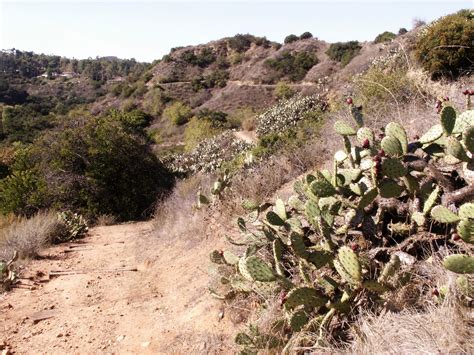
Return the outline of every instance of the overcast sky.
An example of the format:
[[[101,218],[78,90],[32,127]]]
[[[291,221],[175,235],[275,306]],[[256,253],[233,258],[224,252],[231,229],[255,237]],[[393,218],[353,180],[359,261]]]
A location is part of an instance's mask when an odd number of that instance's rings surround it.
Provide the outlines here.
[[[140,1],[130,2],[118,0],[112,1],[60,1],[46,2],[38,1],[0,0],[0,49],[14,48],[78,58],[102,56],[116,56],[150,62],[163,56],[173,47],[198,44],[240,33],[249,33],[280,42],[290,33],[299,34],[308,30],[316,37],[330,42],[353,40],[373,40],[377,34],[386,30],[396,32],[401,27],[411,28],[413,19],[418,18],[429,21],[464,8],[472,7],[472,1],[394,1],[344,1],[233,1]]]

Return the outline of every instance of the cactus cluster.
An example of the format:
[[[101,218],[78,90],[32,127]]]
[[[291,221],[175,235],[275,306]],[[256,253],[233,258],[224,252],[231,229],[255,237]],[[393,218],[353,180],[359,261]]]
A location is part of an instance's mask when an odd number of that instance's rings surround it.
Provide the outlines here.
[[[227,238],[231,244],[247,247],[244,255],[240,256],[221,251],[213,251],[210,260],[226,266],[227,273],[221,280],[229,286],[223,298],[231,297],[238,292],[254,292],[264,297],[281,291],[285,317],[277,323],[292,333],[318,330],[322,335],[333,317],[349,319],[361,302],[379,302],[390,292],[409,283],[409,275],[398,254],[401,250],[399,243],[407,246],[416,241],[416,234],[431,233],[441,239],[446,240],[446,225],[456,231],[460,238],[448,241],[459,252],[470,250],[468,244],[473,242],[474,221],[473,186],[472,174],[474,127],[474,112],[469,110],[458,116],[452,106],[444,106],[440,113],[440,123],[431,128],[418,140],[410,142],[403,126],[394,122],[389,123],[380,136],[365,126],[362,112],[350,102],[355,125],[339,121],[333,127],[342,138],[344,149],[336,152],[331,170],[316,171],[295,182],[293,195],[286,202],[278,198],[274,204],[257,205],[246,201],[245,205],[251,212],[237,221],[242,234],[240,239]],[[448,270],[458,273],[474,273],[473,257],[464,253],[447,256],[442,263]],[[455,180],[447,172],[462,166]]]
[[[86,235],[88,231],[88,227],[86,219],[82,215],[68,211],[64,211],[57,214],[60,222],[65,226],[64,230],[54,236],[54,242],[58,243],[76,239],[82,238]]]

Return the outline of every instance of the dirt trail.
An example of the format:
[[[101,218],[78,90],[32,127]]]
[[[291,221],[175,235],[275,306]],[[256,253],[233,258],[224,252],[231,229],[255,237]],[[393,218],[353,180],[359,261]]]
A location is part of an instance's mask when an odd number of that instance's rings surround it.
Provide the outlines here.
[[[206,258],[213,243],[209,240],[198,238],[194,241],[176,240],[157,241],[150,222],[139,223],[93,228],[81,245],[73,248],[67,244],[50,248],[43,252],[44,258],[28,265],[28,274],[38,278],[38,273],[48,273],[53,270],[75,270],[94,269],[83,273],[57,276],[31,290],[19,288],[0,296],[0,349],[3,341],[14,353],[228,353],[235,326],[224,316],[221,302],[210,297],[207,288]],[[136,267],[137,271],[104,272],[105,269],[119,269]],[[51,318],[33,322],[40,315],[52,316]]]

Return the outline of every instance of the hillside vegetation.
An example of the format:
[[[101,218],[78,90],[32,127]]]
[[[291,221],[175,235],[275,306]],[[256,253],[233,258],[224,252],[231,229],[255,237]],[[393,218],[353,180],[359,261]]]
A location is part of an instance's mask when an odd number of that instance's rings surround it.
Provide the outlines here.
[[[197,236],[220,248],[209,252],[209,287],[210,295],[219,299],[235,326],[235,345],[243,355],[265,351],[293,353],[355,351],[382,353],[397,349],[418,354],[425,345],[429,352],[472,352],[472,345],[464,341],[471,330],[474,218],[474,119],[472,107],[473,20],[471,12],[464,10],[410,31],[383,32],[372,42],[327,43],[308,33],[287,36],[282,44],[244,33],[201,45],[175,48],[166,56],[150,64],[108,57],[80,61],[13,50],[0,53],[6,64],[0,75],[0,214],[2,277],[14,286],[16,257],[35,257],[45,245],[84,236],[86,232],[85,218],[91,224],[101,221],[128,221],[154,217],[153,249],[159,249],[160,240],[195,241]],[[423,332],[410,322],[415,316],[425,320],[431,317],[458,325],[454,336],[440,336],[438,327],[427,325]],[[423,344],[416,346],[389,327],[393,318]],[[40,231],[37,242],[29,231],[37,225]],[[374,333],[385,340],[374,344]],[[52,222],[59,211],[59,226]]]

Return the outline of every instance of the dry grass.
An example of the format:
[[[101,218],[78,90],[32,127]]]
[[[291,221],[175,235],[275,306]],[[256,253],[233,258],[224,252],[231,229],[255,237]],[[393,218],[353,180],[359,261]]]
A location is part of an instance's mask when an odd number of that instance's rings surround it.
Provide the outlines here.
[[[0,231],[0,259],[8,260],[12,256],[14,251],[18,252],[20,258],[32,258],[37,257],[40,250],[50,243],[53,237],[58,231],[61,225],[55,213],[49,212],[41,212],[28,219],[23,219],[15,221],[9,226]]]
[[[468,312],[455,302],[447,300],[440,306],[429,306],[421,312],[413,309],[395,313],[388,312],[380,316],[368,315],[361,318],[357,327],[357,331],[353,332],[355,339],[350,348],[350,353],[361,354],[466,354],[474,352],[474,345],[470,340],[474,334],[472,325],[468,321]]]
[[[117,219],[115,216],[108,214],[104,214],[106,215],[100,215],[95,222],[95,225],[98,226],[108,226],[113,225],[117,223]]]

